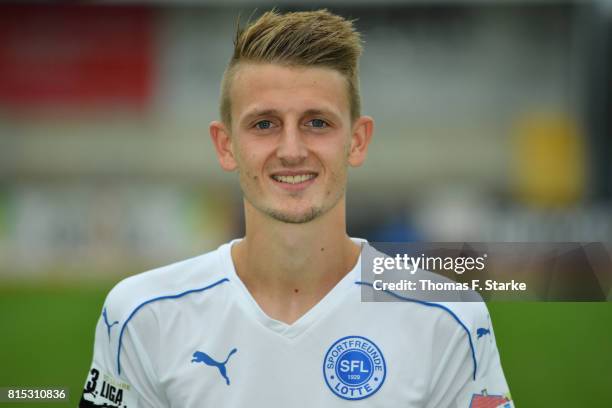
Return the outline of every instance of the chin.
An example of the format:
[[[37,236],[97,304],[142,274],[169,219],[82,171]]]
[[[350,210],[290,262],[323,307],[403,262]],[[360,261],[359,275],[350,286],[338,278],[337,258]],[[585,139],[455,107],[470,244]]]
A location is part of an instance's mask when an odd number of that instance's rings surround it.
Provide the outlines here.
[[[286,211],[282,211],[270,209],[265,211],[267,215],[274,219],[285,223],[294,224],[301,224],[306,223],[312,221],[320,216],[323,212],[321,208],[313,207],[305,211],[296,212]]]

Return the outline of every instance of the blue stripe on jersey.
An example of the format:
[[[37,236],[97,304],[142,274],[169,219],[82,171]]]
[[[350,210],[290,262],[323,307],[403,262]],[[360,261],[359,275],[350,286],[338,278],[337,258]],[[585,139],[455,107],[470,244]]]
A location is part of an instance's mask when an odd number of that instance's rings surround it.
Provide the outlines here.
[[[205,287],[196,289],[188,290],[184,292],[174,295],[169,295],[157,297],[146,301],[142,303],[134,309],[124,323],[121,329],[118,342],[117,359],[117,363],[118,375],[121,375],[120,357],[122,338],[126,327],[128,323],[137,312],[144,306],[150,303],[161,300],[168,299],[174,299],[179,298],[192,293],[198,292],[202,292],[212,288],[222,283],[230,281],[228,278],[224,278],[212,284]]]
[[[449,313],[460,325],[465,331],[468,337],[470,347],[474,366],[473,377],[474,381],[476,378],[477,362],[473,343],[470,332],[465,325],[452,310],[445,306],[437,303],[428,302],[410,298],[402,296],[388,290],[382,290],[385,292],[401,300],[412,302],[420,304],[427,306],[439,308]],[[360,281],[354,282],[359,285],[363,285],[373,287],[371,283]]]

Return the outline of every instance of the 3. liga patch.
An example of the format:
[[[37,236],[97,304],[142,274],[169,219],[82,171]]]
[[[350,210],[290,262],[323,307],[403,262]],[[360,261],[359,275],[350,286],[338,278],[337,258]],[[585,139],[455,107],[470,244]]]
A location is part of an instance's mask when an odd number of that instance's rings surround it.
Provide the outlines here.
[[[366,398],[377,392],[383,384],[386,376],[386,365],[384,357],[379,347],[370,340],[361,336],[348,336],[337,340],[328,350],[323,361],[323,373],[325,381],[332,392],[341,398],[349,400],[358,400]]]
[[[94,364],[93,364],[86,381],[83,393],[79,402],[79,408],[101,407],[124,408],[137,408],[136,396],[133,392],[130,384],[105,372]]]

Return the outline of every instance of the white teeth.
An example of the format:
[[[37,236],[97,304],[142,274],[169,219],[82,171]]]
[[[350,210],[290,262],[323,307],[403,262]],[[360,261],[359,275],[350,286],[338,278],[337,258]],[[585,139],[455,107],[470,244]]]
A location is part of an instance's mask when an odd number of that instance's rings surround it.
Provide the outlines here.
[[[274,175],[273,178],[277,181],[285,183],[294,184],[301,183],[311,179],[315,177],[315,175],[313,174],[301,174],[303,175],[289,176]]]

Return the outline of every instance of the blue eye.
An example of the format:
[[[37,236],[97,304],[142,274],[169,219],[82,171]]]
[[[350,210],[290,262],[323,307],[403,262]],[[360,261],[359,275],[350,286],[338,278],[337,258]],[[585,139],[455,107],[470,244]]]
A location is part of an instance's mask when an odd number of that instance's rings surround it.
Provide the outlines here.
[[[255,125],[258,129],[262,130],[266,130],[271,128],[272,124],[269,120],[263,120],[261,121],[260,121]]]
[[[313,128],[324,128],[328,126],[327,122],[323,121],[325,120],[318,119],[314,119],[309,122]]]

